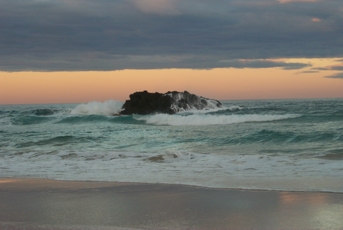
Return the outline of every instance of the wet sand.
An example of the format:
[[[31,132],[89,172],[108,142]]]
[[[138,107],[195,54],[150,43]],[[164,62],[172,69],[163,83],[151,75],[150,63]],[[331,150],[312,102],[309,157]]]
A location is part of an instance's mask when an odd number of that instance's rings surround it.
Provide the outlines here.
[[[177,185],[126,183],[89,182],[75,182],[33,179],[0,179],[0,229],[158,229],[343,229],[343,193],[261,191],[224,189],[215,189]]]

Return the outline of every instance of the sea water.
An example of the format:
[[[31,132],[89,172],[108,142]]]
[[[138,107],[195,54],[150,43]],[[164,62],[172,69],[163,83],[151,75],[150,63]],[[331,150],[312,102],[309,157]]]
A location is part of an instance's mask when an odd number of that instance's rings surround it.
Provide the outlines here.
[[[123,103],[118,101],[92,102],[75,105],[71,104],[31,105],[8,105],[0,106],[0,177],[45,178],[64,180],[139,182],[181,184],[221,188],[259,189],[293,191],[320,191],[343,192],[343,99],[304,99],[300,100],[263,100],[241,101],[222,101],[223,108],[210,110],[195,110],[185,111],[172,115],[162,114],[117,116]]]

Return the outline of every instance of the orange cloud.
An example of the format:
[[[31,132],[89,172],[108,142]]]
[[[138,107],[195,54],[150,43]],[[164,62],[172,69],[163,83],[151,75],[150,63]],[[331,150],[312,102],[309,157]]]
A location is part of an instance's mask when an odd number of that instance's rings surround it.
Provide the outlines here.
[[[311,18],[312,22],[321,22],[322,20],[318,18],[312,18],[312,20]]]
[[[132,0],[132,1],[136,7],[138,7],[141,11],[147,13],[162,14],[170,15],[179,14],[175,4],[176,1],[170,0]]]

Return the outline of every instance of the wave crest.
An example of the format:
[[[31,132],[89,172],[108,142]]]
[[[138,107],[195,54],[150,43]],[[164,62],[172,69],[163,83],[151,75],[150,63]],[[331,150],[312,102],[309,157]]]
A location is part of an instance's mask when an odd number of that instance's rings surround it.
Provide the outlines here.
[[[260,115],[256,114],[244,115],[201,115],[197,114],[185,116],[174,115],[162,114],[157,114],[150,116],[143,116],[135,117],[135,119],[144,121],[149,124],[159,125],[182,126],[188,125],[191,126],[219,125],[223,125],[239,123],[250,122],[263,122],[279,120],[294,118],[299,117],[299,115],[292,114],[280,115]]]
[[[96,101],[78,105],[71,111],[71,114],[89,114],[108,115],[114,115],[118,114],[122,111],[122,107],[123,103],[118,101],[110,100],[106,100],[108,101],[100,102],[96,102]]]

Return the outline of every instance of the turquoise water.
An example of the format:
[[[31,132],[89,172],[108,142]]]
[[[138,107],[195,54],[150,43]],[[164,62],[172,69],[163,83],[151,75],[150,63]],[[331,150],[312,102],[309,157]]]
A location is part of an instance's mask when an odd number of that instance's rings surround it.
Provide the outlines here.
[[[324,191],[343,192],[343,129],[343,99],[322,99],[306,100],[223,101],[223,108],[215,110],[186,111],[173,115],[158,114],[152,115],[115,116],[120,110],[122,103],[117,101],[93,102],[77,105],[66,104],[60,105],[12,105],[0,106],[0,177],[28,177],[70,180],[121,181],[184,184],[223,188],[269,189],[292,191]]]

